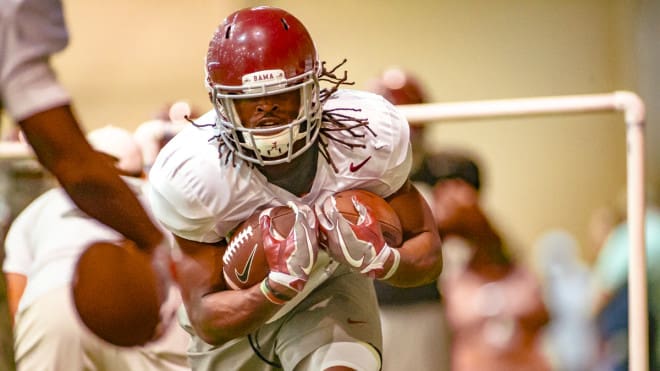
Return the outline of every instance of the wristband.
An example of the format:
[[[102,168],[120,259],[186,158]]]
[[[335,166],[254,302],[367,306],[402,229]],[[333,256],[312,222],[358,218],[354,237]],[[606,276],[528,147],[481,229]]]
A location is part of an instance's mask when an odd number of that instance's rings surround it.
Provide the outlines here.
[[[381,278],[378,279],[381,280],[387,280],[392,277],[398,268],[398,267],[400,263],[400,255],[399,251],[395,248],[391,248],[391,252],[394,256],[394,261],[389,271]]]
[[[263,295],[272,303],[278,305],[282,305],[292,299],[276,291],[271,288],[268,282],[270,279],[266,278],[261,282],[260,289]]]

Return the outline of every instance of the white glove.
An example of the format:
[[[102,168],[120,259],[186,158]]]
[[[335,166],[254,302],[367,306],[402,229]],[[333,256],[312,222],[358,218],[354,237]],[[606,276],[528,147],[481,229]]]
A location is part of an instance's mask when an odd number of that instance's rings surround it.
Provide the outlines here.
[[[276,232],[271,233],[271,218],[270,213],[272,209],[266,210],[259,216],[264,249],[270,270],[268,277],[264,282],[262,289],[273,291],[266,280],[272,281],[298,292],[304,287],[316,261],[318,253],[316,222],[313,211],[307,206],[289,202],[288,206],[295,212],[295,222],[287,238],[281,239]]]
[[[317,215],[321,229],[326,235],[328,253],[336,260],[349,266],[352,270],[357,271],[369,277],[384,280],[389,279],[395,272],[399,265],[400,255],[396,249],[391,247],[386,243],[379,224],[371,212],[353,195],[352,202],[359,216],[356,224],[350,222],[338,211],[335,198],[331,196],[323,202],[321,209],[317,208]],[[390,268],[386,268],[386,264],[391,255],[393,255],[393,262]]]

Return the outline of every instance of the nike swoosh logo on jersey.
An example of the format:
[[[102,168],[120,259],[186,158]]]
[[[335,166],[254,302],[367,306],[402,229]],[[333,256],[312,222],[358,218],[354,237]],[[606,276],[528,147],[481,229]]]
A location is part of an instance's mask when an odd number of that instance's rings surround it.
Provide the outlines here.
[[[235,267],[235,272],[236,276],[240,282],[244,284],[248,281],[250,269],[259,244],[255,244],[247,260],[242,272],[238,272],[238,271]]]
[[[352,172],[356,172],[357,171],[365,165],[371,158],[371,156],[369,156],[361,162],[357,164],[354,164],[352,161],[349,166],[349,170]]]

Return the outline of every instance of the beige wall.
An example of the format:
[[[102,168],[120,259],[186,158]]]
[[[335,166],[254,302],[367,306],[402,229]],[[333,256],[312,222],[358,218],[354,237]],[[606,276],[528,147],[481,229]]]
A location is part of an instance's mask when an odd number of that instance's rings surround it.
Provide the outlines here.
[[[453,101],[610,92],[621,88],[635,88],[636,68],[629,68],[633,60],[628,54],[637,0],[476,1],[423,0],[419,1],[337,0],[333,1],[270,1],[265,3],[286,8],[306,23],[317,43],[321,58],[332,64],[348,57],[348,69],[358,88],[381,69],[392,64],[400,64],[423,77],[434,101]],[[72,37],[70,48],[55,59],[60,75],[72,92],[85,127],[89,130],[109,122],[132,129],[165,102],[185,97],[204,110],[209,108],[203,86],[203,56],[214,27],[234,8],[259,4],[253,1],[162,0],[135,1],[65,0]],[[555,227],[566,228],[585,243],[587,219],[594,208],[613,199],[625,182],[625,131],[619,114],[592,114],[584,115],[446,123],[435,124],[428,142],[438,149],[448,146],[466,146],[482,157],[485,175],[487,207],[504,230],[527,249],[542,230]]]

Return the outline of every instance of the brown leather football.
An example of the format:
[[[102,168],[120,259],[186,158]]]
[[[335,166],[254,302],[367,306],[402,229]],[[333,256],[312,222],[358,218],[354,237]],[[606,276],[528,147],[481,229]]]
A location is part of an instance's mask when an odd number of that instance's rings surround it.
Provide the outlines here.
[[[245,289],[261,282],[269,274],[269,268],[263,246],[263,241],[259,223],[259,216],[262,212],[258,211],[243,222],[234,230],[223,258],[223,276],[228,286],[233,289]],[[272,220],[271,225],[275,232],[283,239],[288,235],[295,221],[295,215],[292,209],[286,206],[280,206],[272,209],[271,214]]]
[[[365,207],[371,211],[380,224],[383,235],[388,245],[392,247],[398,247],[403,243],[402,228],[398,215],[385,199],[369,191],[357,189],[338,192],[334,195],[337,205],[338,211],[349,221],[353,223],[357,222],[359,215],[352,202],[352,197],[355,196]]]

